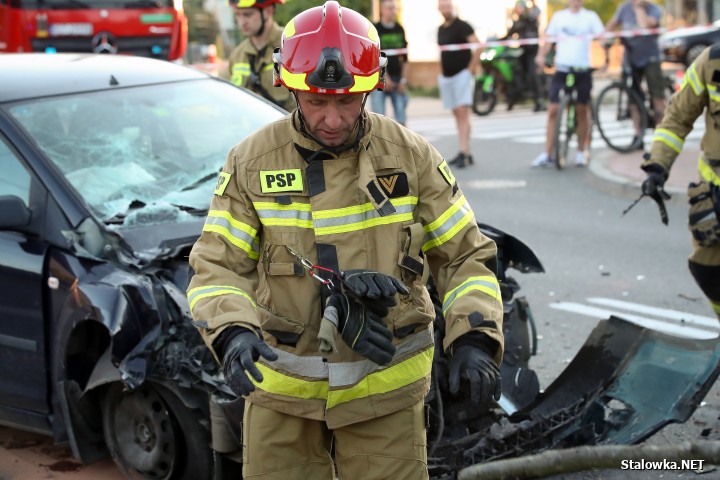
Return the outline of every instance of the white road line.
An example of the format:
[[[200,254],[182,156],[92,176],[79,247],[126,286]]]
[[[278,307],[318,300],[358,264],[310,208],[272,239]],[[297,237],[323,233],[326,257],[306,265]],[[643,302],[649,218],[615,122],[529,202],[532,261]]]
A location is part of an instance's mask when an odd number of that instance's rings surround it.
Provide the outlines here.
[[[714,332],[657,320],[650,319],[636,315],[628,314],[618,311],[608,310],[576,303],[568,302],[556,302],[548,305],[552,308],[597,318],[605,319],[612,315],[619,317],[642,326],[648,328],[673,335],[690,338],[705,339],[718,338],[718,331]]]
[[[707,317],[670,309],[666,309],[613,299],[593,297],[586,300],[592,303],[648,315],[667,318],[678,321],[705,326],[715,329],[720,328],[720,323],[717,318]]]

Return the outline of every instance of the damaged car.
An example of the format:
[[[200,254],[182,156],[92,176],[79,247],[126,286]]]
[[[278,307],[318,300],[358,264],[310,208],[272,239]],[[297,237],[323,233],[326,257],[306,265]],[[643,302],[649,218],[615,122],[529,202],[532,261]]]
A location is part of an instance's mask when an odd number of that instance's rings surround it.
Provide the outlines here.
[[[0,288],[0,354],[0,423],[53,436],[56,442],[67,442],[78,459],[88,464],[110,453],[123,473],[130,478],[191,479],[214,478],[223,459],[239,448],[227,426],[242,417],[242,406],[218,377],[216,365],[192,324],[186,297],[188,252],[201,231],[219,169],[232,146],[258,128],[287,114],[258,96],[190,68],[161,61],[122,56],[10,54],[0,56]]]

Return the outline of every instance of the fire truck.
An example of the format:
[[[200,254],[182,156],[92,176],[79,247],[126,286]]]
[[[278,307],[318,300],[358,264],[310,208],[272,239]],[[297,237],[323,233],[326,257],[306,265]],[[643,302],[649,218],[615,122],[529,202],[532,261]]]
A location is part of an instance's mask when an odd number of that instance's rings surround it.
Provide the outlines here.
[[[0,52],[43,52],[47,53],[74,52],[114,53],[158,58],[169,60],[181,59],[187,48],[187,19],[184,13],[181,0],[0,0]]]

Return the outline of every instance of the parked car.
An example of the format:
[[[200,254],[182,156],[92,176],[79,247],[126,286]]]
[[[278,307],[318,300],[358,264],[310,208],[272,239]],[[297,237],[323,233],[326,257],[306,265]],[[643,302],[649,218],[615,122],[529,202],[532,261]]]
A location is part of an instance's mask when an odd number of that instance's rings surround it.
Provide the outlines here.
[[[689,66],[704,49],[713,44],[720,41],[720,20],[714,22],[711,26],[698,26],[673,30],[662,34],[659,39],[660,46],[664,61],[683,64],[685,67]]]
[[[287,114],[262,98],[203,73],[173,63],[127,56],[82,55],[0,54],[0,316],[0,423],[53,436],[56,442],[68,442],[77,458],[89,463],[110,453],[127,478],[202,479],[220,471],[218,451],[230,454],[239,449],[238,433],[229,430],[242,415],[242,399],[236,399],[216,374],[216,365],[193,327],[185,293],[188,280],[187,254],[202,228],[220,167],[233,145],[263,125]]]

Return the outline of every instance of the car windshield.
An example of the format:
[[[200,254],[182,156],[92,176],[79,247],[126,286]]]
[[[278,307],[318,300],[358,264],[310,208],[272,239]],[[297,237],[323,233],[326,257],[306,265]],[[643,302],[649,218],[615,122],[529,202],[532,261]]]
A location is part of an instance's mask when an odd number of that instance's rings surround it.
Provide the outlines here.
[[[283,113],[271,105],[244,91],[223,82],[208,79],[45,98],[15,104],[8,109],[102,221],[117,228],[130,227],[168,222],[192,221],[206,215],[218,174],[232,146],[262,126],[281,117]]]

